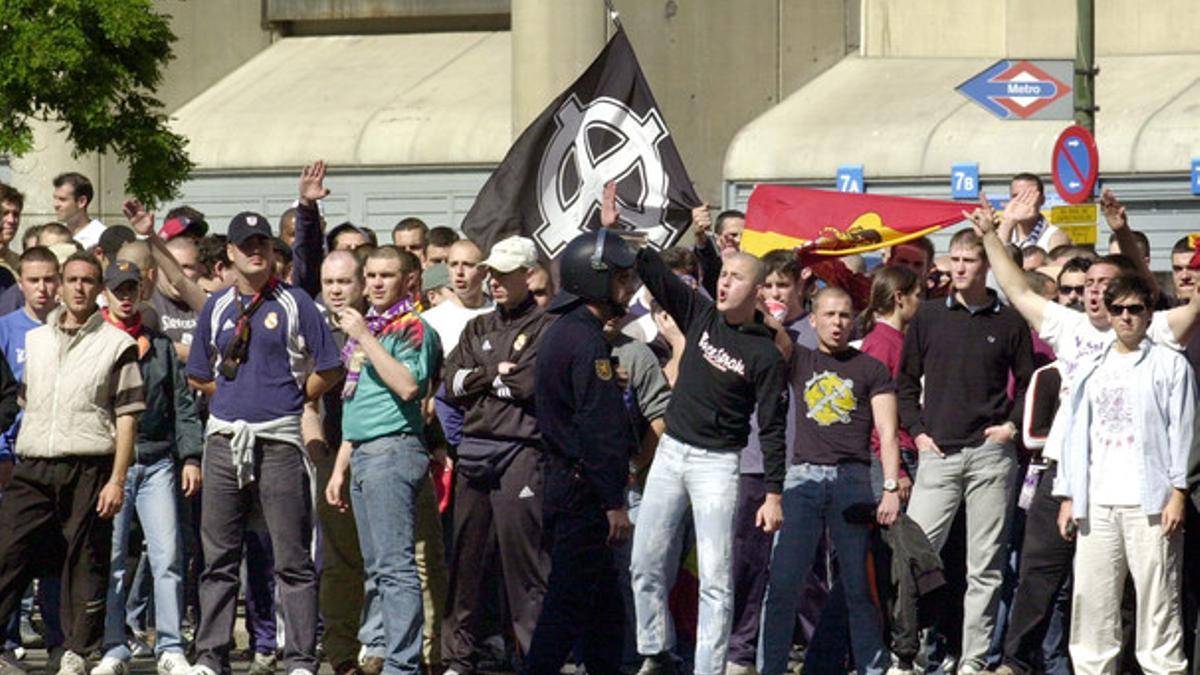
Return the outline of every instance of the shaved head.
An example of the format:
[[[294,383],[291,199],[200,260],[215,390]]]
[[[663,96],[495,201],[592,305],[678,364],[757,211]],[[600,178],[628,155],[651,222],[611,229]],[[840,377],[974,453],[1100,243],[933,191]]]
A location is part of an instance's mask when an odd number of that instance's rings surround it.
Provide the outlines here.
[[[852,299],[848,292],[839,287],[833,286],[826,286],[818,291],[813,298],[812,304],[814,309],[820,307],[822,300],[852,301]]]
[[[336,269],[340,271],[345,270],[347,265],[354,275],[360,272],[360,263],[357,257],[348,251],[344,250],[336,250],[329,253],[322,262],[322,271]]]
[[[748,253],[739,251],[726,254],[723,258],[723,264],[728,265],[731,263],[736,263],[748,272],[751,279],[757,284],[764,284],[766,276],[766,268],[760,259]]]

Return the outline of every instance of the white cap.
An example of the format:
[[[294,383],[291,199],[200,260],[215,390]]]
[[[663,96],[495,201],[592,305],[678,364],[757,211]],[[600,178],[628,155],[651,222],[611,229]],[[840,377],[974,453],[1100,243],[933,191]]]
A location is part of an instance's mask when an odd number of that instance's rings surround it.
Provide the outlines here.
[[[521,268],[529,268],[535,266],[538,262],[537,247],[531,239],[519,236],[511,236],[494,244],[488,257],[481,265],[501,273],[508,273]]]

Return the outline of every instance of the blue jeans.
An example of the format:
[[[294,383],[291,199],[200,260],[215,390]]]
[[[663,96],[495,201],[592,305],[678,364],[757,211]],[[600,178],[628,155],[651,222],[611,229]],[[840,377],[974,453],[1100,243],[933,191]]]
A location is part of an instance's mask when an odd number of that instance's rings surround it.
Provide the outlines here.
[[[373,581],[378,592],[387,646],[384,673],[420,672],[423,613],[423,602],[415,555],[416,497],[427,479],[429,457],[419,437],[403,434],[383,437],[355,445],[351,455],[351,499],[367,577]]]
[[[106,606],[104,646],[106,656],[128,661],[131,657],[125,638],[125,566],[130,527],[135,511],[143,528],[154,584],[156,654],[167,652],[183,653],[183,644],[180,632],[182,597],[182,551],[176,506],[176,472],[173,458],[166,457],[151,465],[134,464],[127,472],[124,506],[114,519],[110,577]]]
[[[844,516],[845,509],[858,504],[875,504],[868,464],[846,464],[836,465],[797,464],[788,468],[783,495],[784,525],[775,537],[758,651],[758,670],[765,675],[779,675],[786,672],[800,591],[811,567],[821,533],[827,527],[841,563],[840,574],[850,618],[851,644],[859,673],[883,673],[888,661],[881,634],[881,615],[873,603],[867,575],[866,561],[869,547],[869,525],[848,523]]]
[[[638,652],[644,655],[653,655],[672,650],[675,644],[675,631],[667,605],[667,599],[678,563],[682,543],[677,535],[690,501],[695,525],[699,574],[699,607],[694,671],[695,675],[716,675],[724,673],[726,655],[733,617],[733,526],[738,492],[739,452],[698,448],[664,435],[660,442],[648,476],[634,531],[631,568],[637,621]]]

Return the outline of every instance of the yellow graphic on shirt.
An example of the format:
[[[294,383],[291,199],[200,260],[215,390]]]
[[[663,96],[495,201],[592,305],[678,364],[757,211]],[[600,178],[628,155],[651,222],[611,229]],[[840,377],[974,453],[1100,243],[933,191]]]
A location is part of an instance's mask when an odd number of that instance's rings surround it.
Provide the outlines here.
[[[826,370],[812,375],[805,384],[804,399],[807,409],[806,416],[814,421],[820,426],[829,426],[835,423],[849,424],[851,415],[858,405],[853,391],[854,383],[852,379],[844,379],[834,372]]]

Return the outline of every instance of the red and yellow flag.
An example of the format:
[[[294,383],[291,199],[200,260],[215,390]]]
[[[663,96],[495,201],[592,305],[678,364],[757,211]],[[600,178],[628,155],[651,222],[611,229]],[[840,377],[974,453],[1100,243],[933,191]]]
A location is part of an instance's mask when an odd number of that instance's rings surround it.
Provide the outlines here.
[[[896,245],[926,235],[963,220],[962,211],[974,208],[969,203],[850,193],[763,184],[755,188],[749,200],[742,249],[757,256],[778,248],[790,249],[812,245],[812,253],[833,256],[848,255]]]

